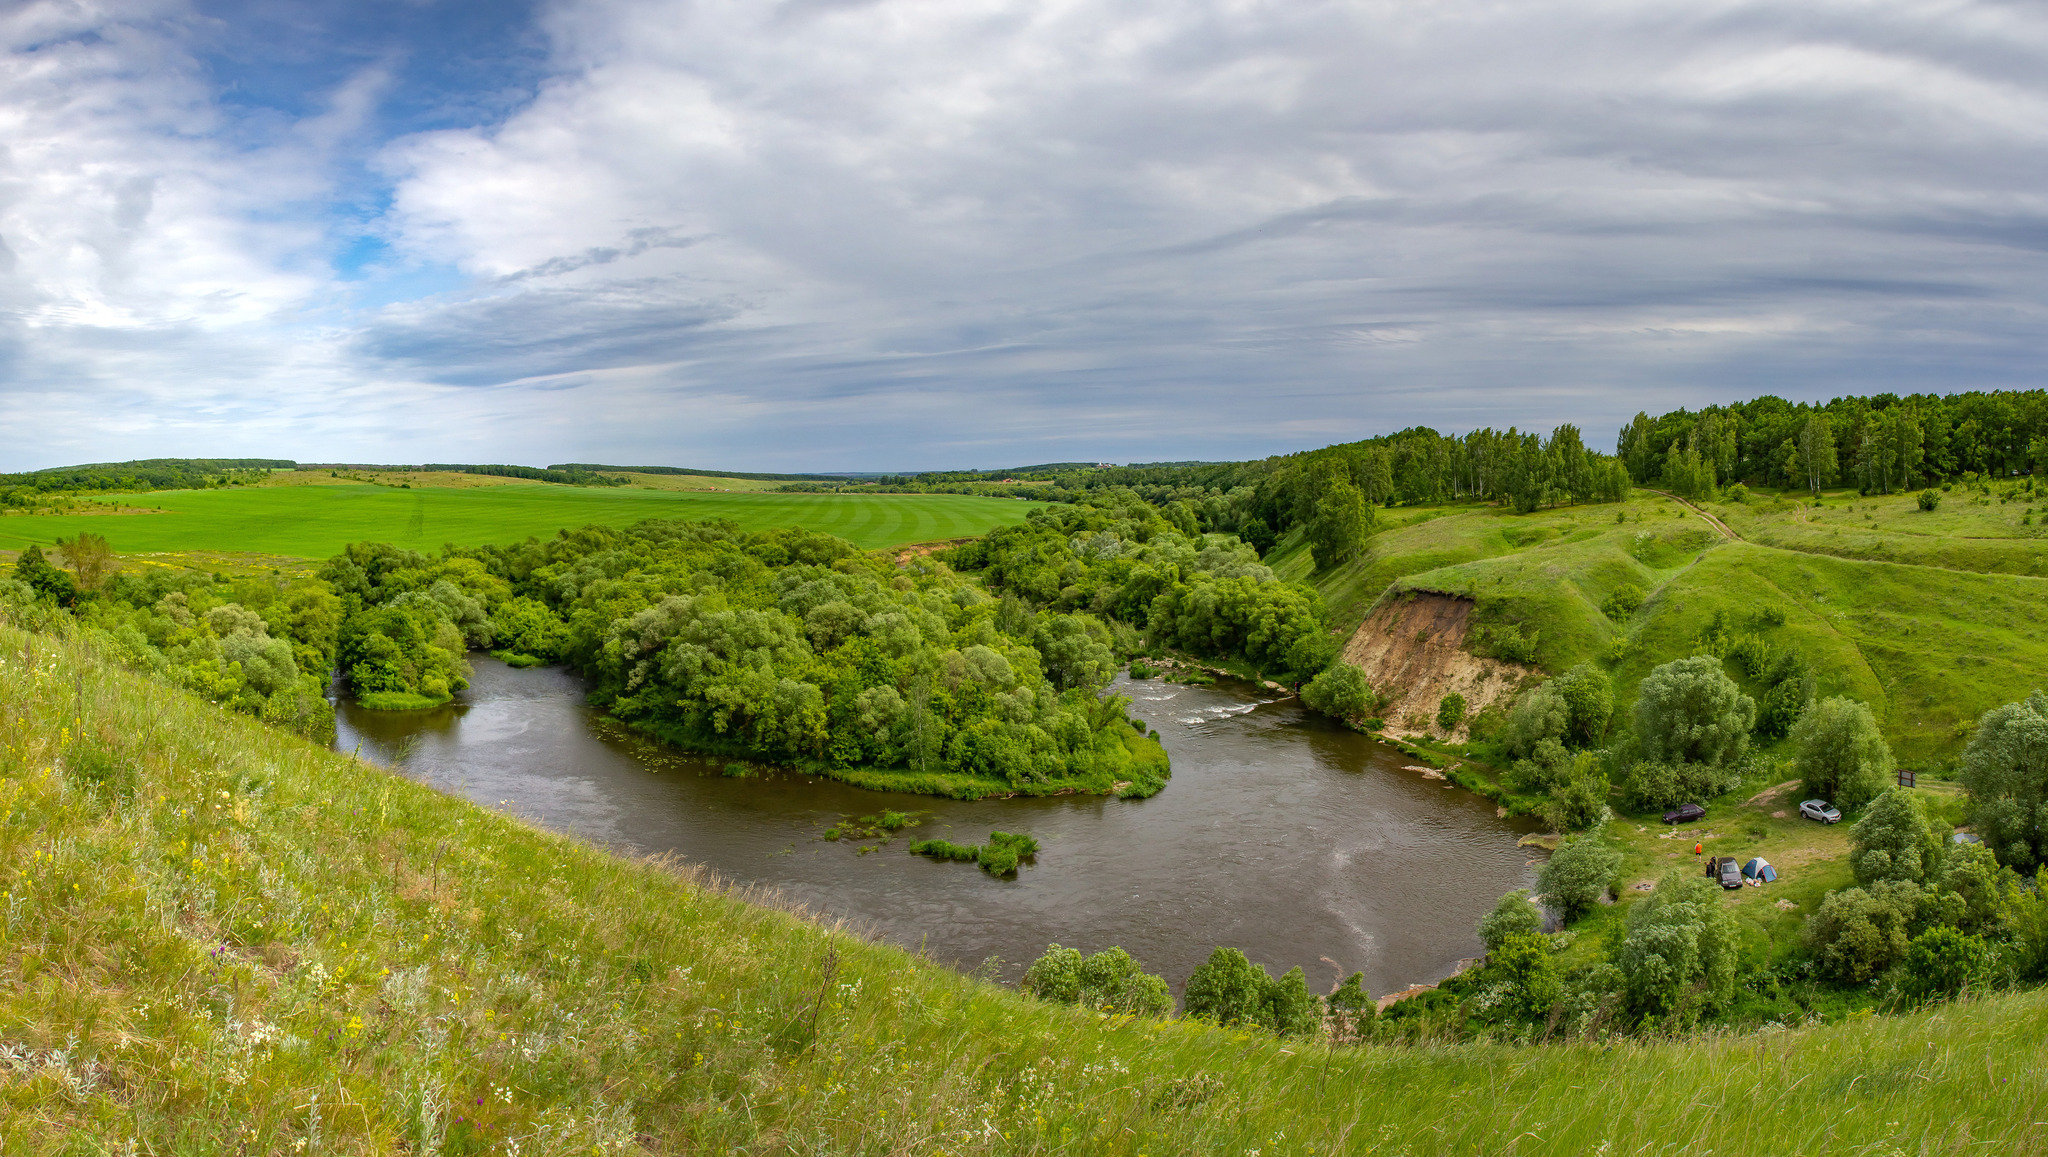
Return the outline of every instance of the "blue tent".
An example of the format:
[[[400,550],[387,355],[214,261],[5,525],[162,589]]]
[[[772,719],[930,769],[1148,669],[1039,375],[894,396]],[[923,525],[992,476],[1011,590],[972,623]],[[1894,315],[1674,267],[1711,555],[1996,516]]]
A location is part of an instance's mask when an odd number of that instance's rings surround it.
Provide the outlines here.
[[[1759,857],[1750,859],[1742,868],[1742,873],[1745,878],[1754,879],[1764,883],[1776,882],[1777,874],[1773,866],[1763,859]]]

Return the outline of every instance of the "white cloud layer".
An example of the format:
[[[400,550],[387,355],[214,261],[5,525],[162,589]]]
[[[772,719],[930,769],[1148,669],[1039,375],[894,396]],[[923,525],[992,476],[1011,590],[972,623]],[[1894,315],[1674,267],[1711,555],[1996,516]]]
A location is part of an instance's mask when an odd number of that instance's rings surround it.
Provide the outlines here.
[[[0,408],[11,466],[144,453],[277,453],[309,459],[630,460],[767,468],[879,468],[1262,454],[1428,422],[1445,428],[1578,421],[1597,439],[1632,412],[1774,392],[1794,396],[2039,385],[2048,226],[2048,8],[2004,3],[1383,3],[593,0],[548,9],[549,72],[528,101],[496,123],[363,141],[391,72],[368,65],[298,119],[260,120],[226,103],[202,62],[208,22],[172,2],[43,3],[0,18]],[[389,184],[365,231],[385,247],[363,277],[337,271],[335,191],[353,157]]]

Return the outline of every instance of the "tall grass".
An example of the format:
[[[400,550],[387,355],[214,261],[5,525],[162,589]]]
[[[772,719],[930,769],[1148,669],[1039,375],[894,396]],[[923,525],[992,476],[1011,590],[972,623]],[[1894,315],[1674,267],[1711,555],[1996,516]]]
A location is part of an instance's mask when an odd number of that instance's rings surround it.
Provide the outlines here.
[[[1130,1020],[1037,1003],[669,861],[622,857],[473,806],[98,663],[79,645],[0,627],[0,910],[0,1145],[7,1153],[1077,1153],[2042,1153],[2048,1072],[2048,994],[1962,1002],[1927,1014],[1752,1036],[1521,1048],[1498,1045],[1337,1049],[1172,1021]]]

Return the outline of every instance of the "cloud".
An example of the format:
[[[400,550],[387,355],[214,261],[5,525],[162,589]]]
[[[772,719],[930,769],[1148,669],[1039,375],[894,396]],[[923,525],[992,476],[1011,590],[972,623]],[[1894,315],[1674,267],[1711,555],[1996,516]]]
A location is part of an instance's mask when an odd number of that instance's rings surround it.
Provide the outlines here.
[[[2035,384],[2043,337],[2048,13],[2004,3],[1599,4],[1181,2],[576,0],[469,43],[500,44],[521,96],[505,97],[485,60],[420,79],[450,28],[310,57],[318,91],[252,113],[208,81],[203,22],[177,4],[33,5],[0,24],[10,56],[0,79],[0,265],[1,398],[117,398],[139,372],[162,419],[128,416],[119,446],[222,430],[289,430],[304,457],[367,457],[393,416],[428,405],[454,437],[507,459],[613,458],[827,468],[1254,455],[1404,427],[1580,423],[1594,440],[1635,411],[1776,392],[1794,396]],[[310,379],[359,408],[308,431],[287,395]],[[381,108],[481,109],[468,123],[393,122]],[[376,255],[363,275],[337,273],[342,243]]]

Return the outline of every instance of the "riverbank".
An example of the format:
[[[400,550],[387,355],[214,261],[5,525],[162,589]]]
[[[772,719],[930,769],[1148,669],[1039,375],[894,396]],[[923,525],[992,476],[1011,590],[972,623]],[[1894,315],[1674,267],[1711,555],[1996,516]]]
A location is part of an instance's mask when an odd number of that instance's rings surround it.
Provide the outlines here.
[[[1323,1048],[1172,1021],[1133,1021],[1038,1003],[747,893],[666,860],[624,858],[465,803],[11,629],[0,629],[1,854],[13,869],[0,969],[0,1017],[7,1039],[0,1127],[10,1149],[57,1152],[86,1137],[153,1152],[731,1152],[1163,1153],[1174,1152],[1629,1152],[1658,1148],[1775,1153],[1941,1151],[1966,1143],[2010,1154],[2042,1151],[2034,1106],[2048,1087],[2048,994],[1953,1003],[1931,1013],[1753,1036],[1530,1049],[1495,1046]]]

